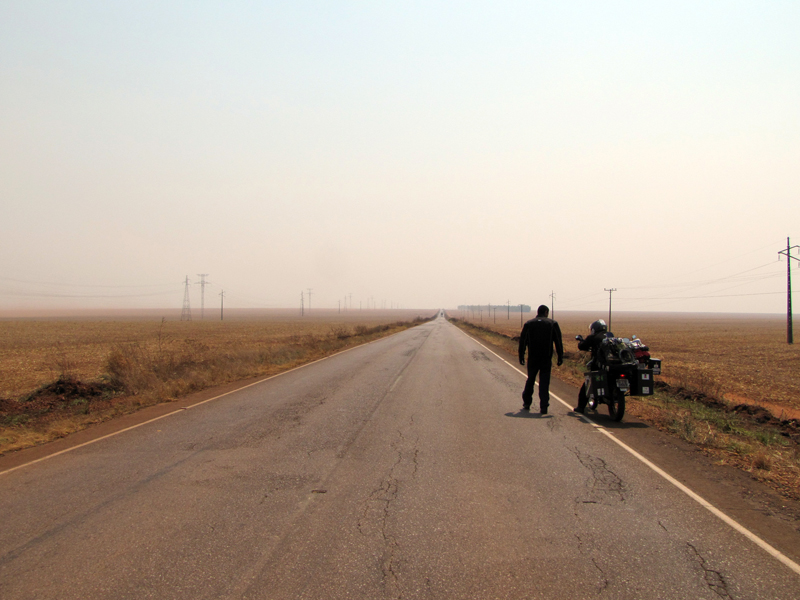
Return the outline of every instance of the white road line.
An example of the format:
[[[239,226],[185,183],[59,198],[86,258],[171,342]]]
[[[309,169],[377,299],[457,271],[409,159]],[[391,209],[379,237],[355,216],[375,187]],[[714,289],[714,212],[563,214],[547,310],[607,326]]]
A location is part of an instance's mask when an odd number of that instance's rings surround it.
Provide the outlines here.
[[[387,339],[402,332],[395,332],[394,334],[355,346],[277,374],[260,380],[206,400],[201,401],[186,407],[179,408],[171,412],[103,436],[99,437],[83,443],[16,466],[0,472],[0,476],[75,450],[154,422],[176,414],[219,399],[248,388],[312,365],[347,352]]]
[[[800,576],[800,565],[788,557],[717,508],[629,446],[618,439],[608,430],[585,415],[579,415],[581,419],[590,424],[598,431],[606,436],[659,475],[731,527],[743,535]],[[510,363],[486,346],[459,328],[456,328],[464,335],[508,365],[513,369],[527,378],[527,373]],[[551,396],[560,402],[571,411],[573,406],[551,392]]]

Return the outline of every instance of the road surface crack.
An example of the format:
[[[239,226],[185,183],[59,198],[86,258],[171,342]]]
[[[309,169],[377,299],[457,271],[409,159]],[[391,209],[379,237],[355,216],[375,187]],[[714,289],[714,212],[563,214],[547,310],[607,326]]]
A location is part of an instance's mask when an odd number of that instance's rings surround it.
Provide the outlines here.
[[[591,560],[594,566],[599,572],[601,576],[601,582],[599,586],[598,593],[601,594],[609,587],[610,582],[606,576],[604,570],[600,566],[594,556]]]
[[[573,452],[582,465],[589,470],[591,477],[587,483],[588,491],[588,498],[576,498],[576,503],[590,504],[595,503],[600,503],[604,500],[614,500],[622,502],[626,500],[625,494],[626,490],[625,485],[621,478],[609,468],[608,464],[602,458],[582,453],[576,447]]]
[[[705,581],[709,588],[717,594],[720,598],[733,599],[727,589],[727,584],[723,576],[719,571],[709,568],[707,561],[700,553],[695,546],[687,542],[688,547],[704,573]]]
[[[398,555],[401,545],[396,536],[392,533],[390,520],[395,502],[398,496],[402,482],[416,477],[419,466],[418,460],[419,452],[417,445],[419,439],[409,440],[401,430],[397,430],[397,438],[391,447],[395,454],[395,459],[384,478],[364,502],[363,509],[357,524],[358,532],[364,536],[375,536],[383,547],[383,553],[380,559],[380,566],[384,587],[389,595],[396,598],[403,598],[397,571]],[[413,416],[410,420],[410,427],[414,426]]]

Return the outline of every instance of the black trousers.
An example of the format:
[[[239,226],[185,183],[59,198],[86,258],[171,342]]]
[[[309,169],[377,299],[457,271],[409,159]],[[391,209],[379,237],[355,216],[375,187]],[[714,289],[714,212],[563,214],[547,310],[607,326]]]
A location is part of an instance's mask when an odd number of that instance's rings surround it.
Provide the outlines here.
[[[523,400],[523,404],[526,408],[531,406],[533,397],[534,383],[538,373],[539,379],[539,390],[540,410],[546,410],[549,406],[549,389],[551,373],[551,358],[546,361],[528,361],[527,365],[528,369],[528,378],[525,385],[522,396]]]

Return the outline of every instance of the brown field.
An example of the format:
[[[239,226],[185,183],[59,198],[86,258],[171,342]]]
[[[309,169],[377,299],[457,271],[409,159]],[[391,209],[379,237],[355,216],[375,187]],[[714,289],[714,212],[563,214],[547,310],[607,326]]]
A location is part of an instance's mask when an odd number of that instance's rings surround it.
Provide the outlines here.
[[[372,310],[341,312],[316,309],[302,318],[295,310],[226,311],[224,321],[210,319],[181,322],[174,312],[163,318],[155,311],[123,314],[111,313],[102,315],[74,314],[64,317],[31,316],[19,319],[0,315],[0,453],[41,443],[149,404],[166,401],[216,385],[264,375],[270,375],[402,329],[436,314],[434,310]]]
[[[754,404],[769,409],[778,419],[800,418],[800,344],[786,344],[786,317],[773,315],[683,314],[623,313],[612,313],[612,332],[621,337],[631,337],[634,333],[648,345],[652,356],[663,359],[663,372],[660,379],[673,385],[696,390],[735,404],[743,403]],[[577,352],[576,335],[587,335],[589,323],[598,318],[608,319],[607,314],[559,311],[554,316],[561,326],[565,351]],[[518,336],[521,330],[519,313],[507,317],[507,312],[497,309],[496,320],[483,316],[483,320],[455,311],[448,314],[511,336]],[[523,314],[523,320],[536,316],[535,312]]]
[[[346,313],[316,309],[301,319],[297,311],[276,309],[259,311],[226,311],[226,321],[207,319],[181,322],[174,312],[163,321],[155,310],[140,315],[133,313],[42,318],[0,319],[0,397],[17,399],[56,379],[64,372],[82,380],[95,380],[105,372],[108,356],[112,349],[121,344],[136,344],[147,350],[170,349],[201,349],[205,352],[252,348],[283,343],[301,336],[326,336],[342,327],[352,329],[359,325],[369,327],[413,319],[418,316],[431,317],[435,310],[354,311]]]

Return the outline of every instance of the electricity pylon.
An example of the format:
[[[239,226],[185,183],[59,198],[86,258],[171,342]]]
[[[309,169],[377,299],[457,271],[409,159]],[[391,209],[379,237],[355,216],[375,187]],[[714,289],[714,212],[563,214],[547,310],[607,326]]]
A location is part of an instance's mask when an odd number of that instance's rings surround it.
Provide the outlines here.
[[[181,317],[180,321],[191,321],[192,319],[190,306],[189,293],[189,283],[188,276],[186,276],[185,283],[185,290],[182,310]]]

